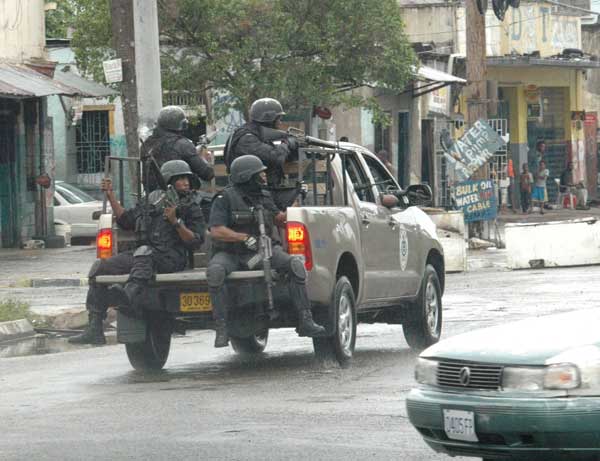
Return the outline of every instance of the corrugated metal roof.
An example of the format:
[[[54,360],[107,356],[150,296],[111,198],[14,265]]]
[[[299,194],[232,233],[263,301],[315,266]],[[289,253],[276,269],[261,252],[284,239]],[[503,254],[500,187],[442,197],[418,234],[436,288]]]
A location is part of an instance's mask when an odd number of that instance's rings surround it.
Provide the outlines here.
[[[118,94],[117,92],[110,88],[99,84],[93,81],[88,80],[70,71],[56,70],[54,74],[54,80],[71,87],[78,89],[81,95],[87,97],[106,97]]]
[[[5,63],[0,63],[0,95],[5,97],[22,98],[42,97],[52,95],[66,95],[70,96],[79,95],[86,96],[86,94],[79,89],[62,83],[48,77],[25,66]]]
[[[419,66],[417,73],[417,77],[420,79],[437,82],[456,83],[466,83],[466,80],[428,66]]]

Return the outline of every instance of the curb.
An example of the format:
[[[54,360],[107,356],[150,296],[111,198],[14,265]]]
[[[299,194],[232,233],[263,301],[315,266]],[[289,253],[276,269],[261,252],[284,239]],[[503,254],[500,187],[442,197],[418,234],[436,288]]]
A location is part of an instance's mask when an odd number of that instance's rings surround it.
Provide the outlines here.
[[[25,338],[34,337],[36,334],[32,325],[28,320],[24,319],[9,321],[0,323],[0,343],[7,342]]]
[[[84,287],[88,285],[88,278],[39,278],[37,279],[22,279],[15,281],[11,281],[4,287],[17,288],[36,288],[59,287]]]

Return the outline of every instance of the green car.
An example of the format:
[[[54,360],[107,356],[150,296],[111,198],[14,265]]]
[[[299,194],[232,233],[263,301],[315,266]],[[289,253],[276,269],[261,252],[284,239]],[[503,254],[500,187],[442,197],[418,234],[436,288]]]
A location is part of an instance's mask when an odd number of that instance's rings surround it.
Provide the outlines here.
[[[539,460],[567,459],[574,460],[600,459],[600,309],[587,309],[578,311],[530,319],[475,331],[453,337],[430,347],[420,354],[415,372],[419,387],[411,391],[406,402],[410,421],[434,450],[454,456],[474,456],[485,460],[502,459]]]

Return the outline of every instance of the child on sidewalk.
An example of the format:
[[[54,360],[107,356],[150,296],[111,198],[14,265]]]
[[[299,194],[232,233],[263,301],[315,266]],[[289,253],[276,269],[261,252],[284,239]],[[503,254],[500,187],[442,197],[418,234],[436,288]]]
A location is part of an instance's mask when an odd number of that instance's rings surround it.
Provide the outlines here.
[[[520,175],[520,190],[521,206],[523,213],[529,213],[531,204],[531,196],[533,180],[533,176],[529,171],[527,163],[523,163],[522,167],[522,171]]]

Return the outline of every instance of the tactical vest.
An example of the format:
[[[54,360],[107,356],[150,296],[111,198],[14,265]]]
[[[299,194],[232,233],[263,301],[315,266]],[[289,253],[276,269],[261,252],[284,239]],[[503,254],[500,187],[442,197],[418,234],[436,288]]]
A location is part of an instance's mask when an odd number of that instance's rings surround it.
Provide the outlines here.
[[[255,136],[262,141],[260,130],[261,129],[249,124],[245,124],[236,130],[230,137],[227,141],[224,150],[224,161],[227,168],[227,173],[230,174],[230,166],[233,160],[244,153],[238,155],[235,151],[237,145],[240,139],[245,135],[250,134]]]
[[[243,233],[254,236],[258,238],[260,235],[256,213],[253,209],[254,205],[251,199],[243,195],[243,193],[234,186],[229,186],[222,191],[221,195],[228,200],[230,207],[230,214],[231,223],[228,227],[234,231],[239,233]],[[231,253],[246,253],[250,252],[242,242],[225,242],[212,239],[213,251],[225,251]],[[273,232],[273,224],[274,218],[273,214],[270,210],[264,209],[265,229],[267,236],[271,237]]]

